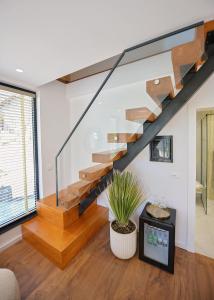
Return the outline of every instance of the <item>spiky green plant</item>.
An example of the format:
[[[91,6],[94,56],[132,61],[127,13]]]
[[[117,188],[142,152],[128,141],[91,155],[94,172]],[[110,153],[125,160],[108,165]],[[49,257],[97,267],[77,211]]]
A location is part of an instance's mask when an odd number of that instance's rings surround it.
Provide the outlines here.
[[[131,216],[143,200],[143,195],[138,183],[135,177],[131,173],[127,171],[122,173],[118,171],[114,171],[113,175],[113,179],[108,189],[108,193],[109,203],[112,211],[116,219],[119,224],[119,226],[124,227],[128,225]]]

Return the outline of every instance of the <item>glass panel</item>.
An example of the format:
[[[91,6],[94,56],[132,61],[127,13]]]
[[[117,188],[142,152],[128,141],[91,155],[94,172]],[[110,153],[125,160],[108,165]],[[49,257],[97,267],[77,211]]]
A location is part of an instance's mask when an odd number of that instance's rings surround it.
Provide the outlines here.
[[[169,251],[169,231],[164,230],[150,225],[146,223],[144,223],[144,255],[149,258],[155,261],[163,264],[167,266],[169,263],[169,259],[168,255]]]
[[[79,171],[86,168],[108,161],[106,156],[102,154],[102,158],[92,153],[99,153],[105,151],[115,151],[127,148],[127,144],[121,134],[128,134],[126,138],[137,133],[138,138],[143,132],[143,125],[149,118],[154,120],[161,113],[163,108],[162,104],[164,100],[174,97],[179,92],[183,85],[183,78],[194,65],[200,61],[204,53],[204,41],[200,34],[201,28],[194,28],[178,33],[145,46],[140,46],[127,50],[100,92],[59,155],[57,159],[57,175],[59,203],[64,203],[65,197],[72,198],[74,206],[77,203],[76,198],[70,195],[73,191],[69,186],[79,180]],[[84,187],[81,193],[85,192]]]

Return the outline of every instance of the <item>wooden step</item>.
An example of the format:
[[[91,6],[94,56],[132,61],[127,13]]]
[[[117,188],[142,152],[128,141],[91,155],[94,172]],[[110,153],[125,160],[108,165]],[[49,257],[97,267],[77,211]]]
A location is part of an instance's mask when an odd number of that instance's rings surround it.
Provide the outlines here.
[[[80,202],[80,196],[78,196],[72,193],[68,190],[67,194],[63,196],[59,197],[59,205],[65,208],[65,209],[69,209],[73,207],[78,206]]]
[[[176,88],[179,89],[183,88],[182,81],[182,77],[181,70],[182,66],[188,66],[189,64],[190,68],[195,65],[196,71],[204,62],[203,56],[205,51],[204,45],[205,47],[205,37],[204,26],[200,26],[195,29],[196,33],[195,40],[193,41],[173,48],[171,52],[171,56],[172,60],[174,75]]]
[[[84,180],[80,180],[68,186],[68,188],[69,194],[73,194],[79,197],[80,197],[85,194],[89,192],[97,183],[98,182],[94,180],[92,181]]]
[[[93,153],[92,156],[92,160],[93,162],[102,163],[107,163],[112,162],[118,160],[124,156],[127,152],[127,149],[122,149],[118,150],[113,150],[96,153]]]
[[[108,163],[110,164],[99,164],[88,168],[83,170],[79,171],[79,175],[80,179],[92,181],[95,180],[97,180],[108,173],[112,168],[113,167],[112,163]]]
[[[160,108],[161,106],[161,102],[168,96],[172,99],[175,97],[171,76],[167,76],[165,77],[159,78],[152,80],[146,82],[146,89],[147,93],[155,102]]]
[[[137,141],[140,138],[141,134],[136,134],[138,133],[132,134],[134,133],[110,133],[107,135],[107,139],[109,143],[129,143]]]
[[[42,217],[38,216],[28,221],[22,225],[22,230],[23,238],[28,242],[35,248],[59,267],[63,269],[69,262],[86,244],[97,232],[102,226],[108,222],[108,209],[97,205],[92,205],[76,222],[69,227],[64,230],[46,221]]]
[[[214,31],[214,20],[210,21],[209,21],[204,24],[205,40],[208,33],[209,32]]]
[[[57,208],[56,203],[56,194],[54,194],[37,201],[37,212],[40,217],[48,222],[49,222],[62,229],[64,229],[68,227],[77,220],[78,220],[79,216],[79,211],[78,207],[72,207],[72,208],[68,210],[64,208],[59,206]]]
[[[154,122],[157,118],[158,117],[147,108],[145,107],[138,107],[140,108],[127,109],[126,112],[126,119],[130,121],[133,121],[142,123],[143,121]]]

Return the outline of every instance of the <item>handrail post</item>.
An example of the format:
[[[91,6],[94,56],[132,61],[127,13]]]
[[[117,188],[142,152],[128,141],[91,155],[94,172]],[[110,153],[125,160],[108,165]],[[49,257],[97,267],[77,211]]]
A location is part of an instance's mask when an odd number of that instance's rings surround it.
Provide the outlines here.
[[[58,163],[57,159],[58,161],[58,156],[56,156],[55,161],[55,169],[56,183],[56,206],[59,206],[59,202],[58,191]]]

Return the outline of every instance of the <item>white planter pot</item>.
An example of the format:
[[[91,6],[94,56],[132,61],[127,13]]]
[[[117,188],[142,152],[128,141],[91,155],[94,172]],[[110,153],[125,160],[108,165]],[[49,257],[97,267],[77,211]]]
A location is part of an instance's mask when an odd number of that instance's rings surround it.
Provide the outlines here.
[[[134,256],[136,252],[137,246],[137,228],[136,223],[132,221],[135,225],[135,230],[131,233],[127,234],[123,234],[115,232],[112,228],[112,221],[110,224],[110,243],[111,249],[114,255],[119,258],[122,259],[128,259]]]

